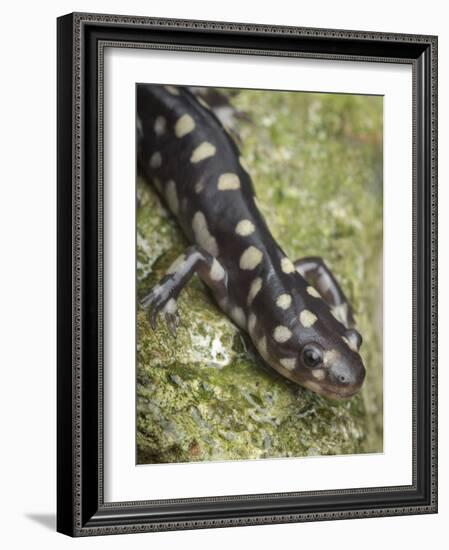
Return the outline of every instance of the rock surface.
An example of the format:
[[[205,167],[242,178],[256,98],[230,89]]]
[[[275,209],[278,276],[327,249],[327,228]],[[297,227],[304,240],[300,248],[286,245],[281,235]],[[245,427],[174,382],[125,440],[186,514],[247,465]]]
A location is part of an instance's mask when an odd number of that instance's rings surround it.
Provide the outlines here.
[[[244,91],[232,97],[232,102],[253,120],[240,123],[242,152],[252,176],[261,208],[274,235],[292,259],[307,255],[321,255],[337,275],[355,310],[359,329],[364,339],[362,352],[368,372],[362,393],[347,401],[327,400],[286,381],[264,365],[252,351],[246,336],[219,310],[196,276],[181,294],[179,301],[181,323],[175,340],[161,320],[153,333],[146,312],[137,312],[137,463],[178,462],[340,454],[382,451],[381,257],[382,253],[382,100],[378,97]],[[137,221],[138,295],[142,296],[161,278],[165,270],[187,244],[178,226],[147,182],[139,180],[137,186],[139,202]]]

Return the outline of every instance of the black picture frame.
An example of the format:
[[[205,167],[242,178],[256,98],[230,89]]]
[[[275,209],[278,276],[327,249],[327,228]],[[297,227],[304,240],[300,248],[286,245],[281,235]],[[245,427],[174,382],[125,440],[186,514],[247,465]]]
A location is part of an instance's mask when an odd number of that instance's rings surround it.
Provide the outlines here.
[[[276,523],[428,513],[437,512],[437,37],[432,36],[274,26],[76,13],[60,17],[57,22],[58,139],[57,266],[58,333],[57,510],[57,530],[70,536],[79,536]],[[102,295],[102,110],[102,49],[105,43],[126,47],[156,47],[192,51],[221,51],[225,55],[248,53],[252,55],[299,56],[328,59],[407,63],[413,68],[413,342],[413,481],[411,486],[377,487],[366,489],[179,499],[167,501],[149,501],[104,503],[102,469],[103,460]]]

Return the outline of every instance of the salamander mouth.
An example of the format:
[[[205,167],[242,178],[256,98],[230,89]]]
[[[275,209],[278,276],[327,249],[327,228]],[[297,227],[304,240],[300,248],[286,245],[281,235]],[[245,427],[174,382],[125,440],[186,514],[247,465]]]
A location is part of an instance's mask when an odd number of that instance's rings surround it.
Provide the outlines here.
[[[360,387],[355,387],[347,388],[330,388],[327,386],[321,386],[314,382],[310,382],[306,381],[301,384],[307,389],[317,394],[330,399],[338,400],[349,399],[353,397],[360,389]]]
[[[320,394],[326,397],[333,399],[339,399],[339,400],[352,398],[358,392],[360,388],[351,389],[350,391],[346,390],[343,391],[331,390],[327,388],[323,388],[322,392],[320,392]]]
[[[355,395],[361,388],[362,384],[358,385],[357,384],[338,388],[336,387],[330,387],[322,383],[321,384],[317,381],[308,378],[304,379],[304,376],[299,376],[295,371],[291,372],[281,368],[277,365],[273,365],[276,370],[285,377],[289,379],[296,384],[299,385],[312,392],[327,398],[337,400],[349,399]]]

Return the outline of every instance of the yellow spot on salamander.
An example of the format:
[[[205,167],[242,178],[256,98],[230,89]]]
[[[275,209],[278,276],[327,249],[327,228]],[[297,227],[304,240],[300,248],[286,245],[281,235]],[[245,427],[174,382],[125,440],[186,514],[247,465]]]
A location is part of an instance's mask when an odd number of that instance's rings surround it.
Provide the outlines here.
[[[250,306],[254,299],[261,289],[263,283],[262,278],[258,277],[258,278],[254,279],[251,284],[250,287],[247,300],[248,306],[249,304]]]
[[[323,363],[326,368],[328,368],[337,361],[340,357],[339,353],[335,350],[331,349],[332,350],[326,350],[323,355]]]
[[[282,325],[279,325],[274,329],[273,336],[275,340],[279,343],[283,343],[290,339],[292,335],[291,331],[286,327]]]
[[[209,104],[200,96],[196,96],[197,101],[205,108],[209,110],[210,108]]]
[[[240,180],[236,173],[224,173],[219,177],[218,182],[218,190],[223,191],[231,190],[235,190],[240,188]]]
[[[212,265],[210,269],[210,275],[211,279],[215,281],[219,281],[223,279],[225,275],[225,272],[223,268],[219,262],[214,258],[213,261]]]
[[[242,308],[236,307],[232,308],[232,309],[230,314],[235,323],[241,328],[245,328],[246,326],[246,319],[245,314]]]
[[[193,131],[195,127],[195,122],[192,117],[188,114],[183,114],[177,121],[175,125],[175,133],[176,137],[181,138],[186,135]]]
[[[159,136],[165,133],[166,127],[166,119],[162,116],[158,116],[155,120],[154,127],[155,134]]]
[[[344,336],[342,336],[343,341],[347,344],[350,349],[355,352],[358,352],[358,349],[356,345],[353,341],[349,339]]]
[[[319,380],[323,380],[325,378],[326,374],[325,370],[321,369],[313,369],[311,372],[312,376]]]
[[[281,259],[281,268],[283,272],[287,274],[292,273],[295,271],[295,268],[293,264],[288,258],[285,257]]]
[[[149,164],[152,169],[156,169],[160,167],[162,163],[162,157],[160,152],[154,152],[150,158]]]
[[[294,358],[283,358],[281,359],[280,360],[280,364],[285,368],[290,371],[294,370],[296,365],[296,359]]]
[[[256,315],[252,312],[249,314],[248,321],[248,330],[251,336],[253,334],[257,323],[257,319]]]
[[[235,231],[238,235],[243,236],[248,236],[255,232],[255,227],[254,225],[250,220],[244,219],[239,222],[236,226]]]
[[[263,336],[257,343],[257,348],[262,357],[267,361],[268,361],[269,356],[267,347],[267,343],[266,336]]]
[[[313,297],[317,298],[321,298],[321,296],[317,290],[312,286],[308,286],[306,290],[308,294],[312,296]]]
[[[277,298],[276,303],[276,305],[282,309],[286,309],[290,307],[292,301],[292,297],[288,294],[282,294]]]
[[[175,214],[177,214],[179,209],[179,204],[178,197],[176,189],[176,185],[173,180],[169,180],[166,185],[165,194],[168,205],[171,211]]]
[[[215,155],[216,151],[216,147],[209,142],[205,141],[195,148],[191,156],[190,161],[193,163],[197,163],[201,161],[211,157]]]
[[[302,310],[299,315],[299,320],[304,327],[308,328],[312,326],[317,320],[317,318],[313,313],[306,309]]]
[[[179,96],[180,94],[179,89],[175,86],[170,85],[166,85],[165,87],[164,85],[165,90],[168,92],[172,95]]]
[[[348,312],[348,307],[346,303],[343,303],[338,305],[331,309],[331,312],[335,319],[341,323],[346,326],[347,322]]]
[[[250,246],[241,255],[239,264],[241,269],[246,270],[251,270],[256,268],[260,263],[262,259],[263,255],[261,251],[254,246]]]
[[[199,211],[195,213],[192,222],[192,227],[197,244],[203,248],[213,256],[218,256],[218,246],[216,240],[210,233],[208,227],[207,220],[202,212]]]
[[[195,193],[198,194],[202,192],[204,188],[204,185],[203,180],[201,180],[195,184],[194,189]]]

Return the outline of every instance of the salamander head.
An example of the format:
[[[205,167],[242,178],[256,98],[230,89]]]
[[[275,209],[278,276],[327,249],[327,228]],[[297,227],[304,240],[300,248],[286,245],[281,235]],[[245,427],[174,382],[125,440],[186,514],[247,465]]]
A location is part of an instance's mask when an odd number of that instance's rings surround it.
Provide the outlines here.
[[[362,387],[365,376],[365,369],[359,351],[362,341],[360,334],[353,328],[348,329],[337,319],[321,298],[307,297],[302,292],[300,297],[294,295],[288,308],[275,310],[274,318],[267,320],[267,316],[260,318],[253,332],[255,344],[263,358],[282,375],[294,382],[316,393],[332,399],[350,398]]]
[[[274,342],[271,349],[276,351],[277,358],[272,355],[270,363],[276,370],[294,382],[314,392],[329,398],[335,399],[348,398],[354,395],[362,386],[365,376],[365,369],[358,351],[361,344],[361,335],[354,329],[347,330],[342,334],[336,333],[332,334],[327,331],[323,321],[316,323],[322,326],[311,327],[299,337],[294,332],[290,343],[284,343]]]
[[[301,344],[295,363],[295,367],[286,374],[290,379],[319,394],[334,399],[348,398],[354,395],[362,386],[365,376],[365,369],[358,351],[361,341],[359,333],[353,329],[348,329],[338,343],[338,338],[322,339],[319,334],[312,336]]]

